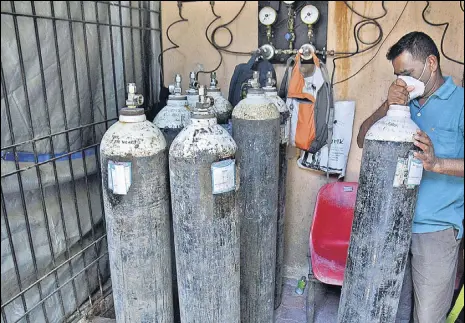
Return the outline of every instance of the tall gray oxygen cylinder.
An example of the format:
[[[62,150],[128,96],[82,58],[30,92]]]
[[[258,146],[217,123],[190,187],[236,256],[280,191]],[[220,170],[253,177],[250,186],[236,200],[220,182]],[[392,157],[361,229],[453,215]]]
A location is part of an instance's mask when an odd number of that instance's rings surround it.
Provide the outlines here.
[[[160,110],[154,119],[153,122],[163,133],[167,142],[167,146],[169,147],[174,139],[179,133],[189,122],[190,114],[188,106],[187,96],[182,94],[182,86],[181,88],[182,78],[178,73],[175,77],[175,84],[169,86],[170,95],[167,101],[167,105]]]
[[[258,72],[254,72],[254,77],[246,98],[239,102],[233,111],[233,137],[238,147],[237,158],[240,174],[241,187],[239,187],[241,234],[241,323],[274,323],[274,302],[278,200],[279,166],[280,116],[278,109],[265,97],[264,91],[260,88]]]
[[[418,128],[410,117],[409,107],[392,105],[389,110],[388,114],[370,129],[365,140],[354,219],[338,317],[338,323],[350,323],[395,322],[411,241],[413,219],[419,186],[423,172],[422,162],[413,157],[413,153],[416,149],[413,138]]]
[[[263,89],[265,93],[266,98],[276,106],[280,114],[280,134],[279,157],[279,179],[278,188],[279,186],[278,201],[277,239],[276,258],[275,297],[275,310],[279,307],[282,301],[283,287],[284,252],[284,238],[285,216],[286,185],[287,173],[287,151],[289,139],[290,125],[290,112],[286,104],[278,95],[276,85],[276,81],[273,77],[271,71],[267,73],[267,78],[266,85]]]
[[[141,104],[141,96],[135,95],[135,86],[130,83],[127,107],[120,110],[119,121],[110,127],[104,135],[100,147],[104,207],[106,219],[108,246],[115,314],[117,323],[152,322],[173,323],[172,275],[171,270],[171,250],[169,210],[167,150],[166,141],[158,128],[146,119],[143,109],[136,106]]]
[[[222,125],[226,125],[230,121],[233,108],[230,102],[222,96],[221,90],[218,86],[217,75],[216,77],[216,72],[212,72],[210,78],[210,85],[207,91],[207,95],[211,96],[214,100],[214,108],[216,115],[218,123]]]
[[[167,105],[158,113],[153,122],[162,132],[167,142],[168,151],[174,139],[189,122],[190,116],[190,110],[187,96],[182,94],[182,78],[180,74],[176,74],[174,84],[169,86],[170,95],[167,101]],[[175,258],[175,247],[171,249],[172,262],[173,294],[173,304],[175,320],[175,323],[180,323],[179,302],[177,280],[177,274]],[[171,232],[172,244],[174,246],[174,238],[172,213],[170,209]],[[166,155],[168,163],[168,154],[167,157]]]
[[[238,185],[235,160],[237,147],[231,136],[218,124],[214,113],[204,95],[205,90],[202,86],[199,91],[201,100],[192,114],[190,123],[174,140],[170,149],[170,178],[175,239],[181,319],[182,323],[240,323],[240,233],[237,194]]]
[[[190,110],[192,110],[196,108],[196,103],[199,102],[199,92],[198,87],[199,89],[199,84],[197,78],[197,73],[195,72],[190,72],[189,77],[189,87],[187,91],[186,92],[186,96],[189,109]]]

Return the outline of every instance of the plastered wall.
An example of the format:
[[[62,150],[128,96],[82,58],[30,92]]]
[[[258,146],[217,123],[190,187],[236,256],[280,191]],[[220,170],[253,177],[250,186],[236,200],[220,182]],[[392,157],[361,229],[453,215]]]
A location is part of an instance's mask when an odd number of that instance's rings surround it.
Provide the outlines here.
[[[421,13],[426,5],[426,1],[411,1],[396,26],[391,32],[405,5],[406,1],[387,1],[386,5],[388,12],[387,16],[380,20],[386,40],[382,46],[353,58],[337,61],[336,82],[351,76],[372,58],[379,48],[379,53],[364,70],[348,81],[335,86],[336,100],[356,100],[356,112],[353,139],[345,181],[357,181],[359,174],[361,151],[357,146],[355,140],[360,125],[386,98],[388,87],[394,79],[392,67],[385,57],[388,48],[398,40],[402,35],[415,30],[426,32],[440,45],[443,27],[431,27],[423,21]],[[326,183],[326,178],[319,174],[297,168],[295,154],[291,149],[289,162],[285,243],[285,276],[298,278],[307,273],[307,256],[309,228],[316,198],[319,188]],[[209,1],[195,1],[183,3],[183,16],[189,21],[175,25],[170,31],[170,37],[180,47],[165,53],[164,58],[165,83],[169,84],[175,73],[182,73],[185,89],[189,72],[197,69],[209,70],[216,67],[219,61],[219,56],[216,50],[210,46],[205,37],[205,29],[214,18],[211,12]],[[443,2],[433,1],[427,16],[434,23],[451,22],[444,41],[445,52],[450,56],[461,61],[464,59],[464,15],[460,8],[460,1],[449,1]],[[354,50],[353,27],[361,18],[349,10],[343,1],[330,1],[329,6],[328,49],[344,52]],[[258,6],[256,1],[247,1],[245,8],[237,20],[229,26],[234,37],[230,49],[236,51],[254,51],[257,47],[257,29]],[[217,72],[219,81],[223,94],[227,97],[230,79],[236,65],[249,59],[245,56],[224,54],[224,61]],[[166,37],[166,28],[173,22],[179,19],[177,1],[162,1],[163,48],[171,46]],[[232,19],[240,9],[243,1],[215,1],[215,11],[223,18],[214,23],[213,28]],[[355,1],[350,3],[357,12],[367,16],[374,17],[382,14],[381,1]],[[460,85],[463,75],[463,67],[442,58],[442,69],[444,74],[453,76],[456,83]],[[377,38],[377,30],[369,26],[360,33],[364,41],[369,41]],[[217,36],[219,45],[228,44],[230,37],[226,30],[220,30]],[[209,84],[209,76],[200,74],[199,81],[203,84]],[[276,66],[278,81],[283,74],[283,66]],[[332,63],[328,60],[328,67],[332,70]]]

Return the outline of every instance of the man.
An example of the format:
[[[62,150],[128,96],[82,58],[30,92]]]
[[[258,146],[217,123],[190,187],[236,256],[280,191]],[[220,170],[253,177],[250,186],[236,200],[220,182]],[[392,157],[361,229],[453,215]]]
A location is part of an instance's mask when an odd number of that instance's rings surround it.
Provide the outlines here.
[[[408,103],[409,94],[414,89],[399,78],[390,86],[387,99],[379,109],[362,124],[357,142],[362,149],[365,136],[372,125],[385,116],[390,105],[395,104],[404,105],[409,104],[413,120],[421,130],[414,137],[414,144],[421,149],[415,156],[422,161],[425,170],[420,188],[414,221],[411,251],[411,265],[415,303],[414,310],[415,323],[444,323],[451,304],[455,285],[459,245],[463,235],[464,201],[464,89],[455,85],[450,77],[442,77],[439,51],[433,40],[426,34],[419,32],[412,32],[401,38],[388,52],[387,57],[393,64],[395,76],[406,75],[424,83],[425,90],[422,96]]]

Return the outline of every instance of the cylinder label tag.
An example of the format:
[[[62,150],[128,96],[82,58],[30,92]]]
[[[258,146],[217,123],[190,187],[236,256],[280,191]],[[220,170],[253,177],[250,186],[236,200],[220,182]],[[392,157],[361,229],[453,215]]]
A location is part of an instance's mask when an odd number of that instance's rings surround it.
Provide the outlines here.
[[[132,183],[132,168],[131,170],[132,162],[115,162],[110,160],[108,163],[108,187],[114,194],[121,195],[125,195],[127,194]]]
[[[398,158],[398,159],[394,181],[393,187],[397,188],[403,186],[408,173],[407,160],[406,158]]]
[[[289,118],[283,123],[285,124],[281,124],[281,144],[288,144],[289,142],[290,123],[290,118]]]
[[[421,161],[413,156],[413,152],[412,151],[409,155],[408,164],[408,174],[407,181],[406,185],[410,188],[414,188],[416,186],[420,185],[422,179],[423,173],[423,165]]]
[[[236,190],[236,167],[234,159],[228,159],[222,161],[216,162],[211,165],[212,184],[212,188],[213,194],[220,194],[230,192]]]
[[[393,187],[401,187],[405,186],[409,189],[413,189],[421,183],[423,172],[423,166],[422,161],[413,157],[413,151],[411,151],[408,158],[398,158],[396,173],[394,178],[394,182]]]

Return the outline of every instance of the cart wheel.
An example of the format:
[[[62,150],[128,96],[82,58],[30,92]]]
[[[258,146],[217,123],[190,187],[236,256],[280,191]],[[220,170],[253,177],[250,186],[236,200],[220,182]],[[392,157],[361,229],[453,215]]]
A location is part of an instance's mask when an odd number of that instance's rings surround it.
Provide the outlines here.
[[[326,294],[326,286],[314,278],[310,278],[308,282],[307,289],[308,287],[306,312],[307,314],[307,323],[314,323],[316,318],[316,309],[321,305],[325,298]]]

